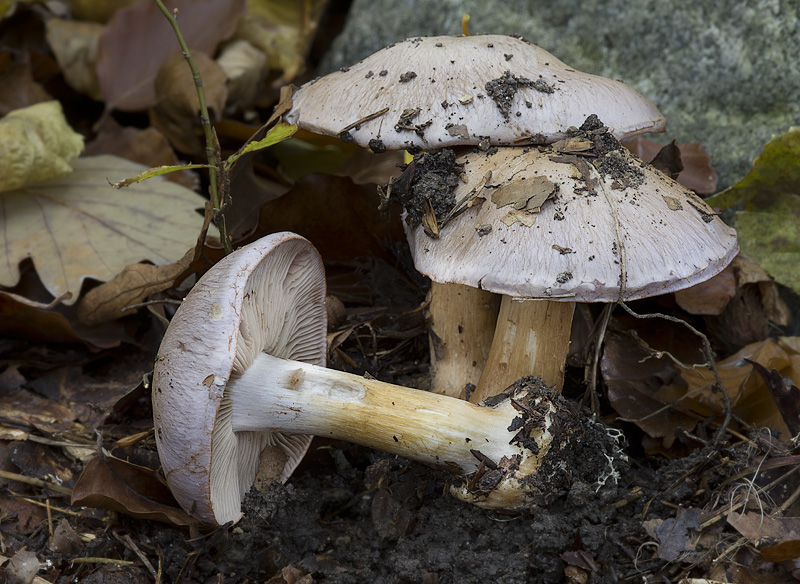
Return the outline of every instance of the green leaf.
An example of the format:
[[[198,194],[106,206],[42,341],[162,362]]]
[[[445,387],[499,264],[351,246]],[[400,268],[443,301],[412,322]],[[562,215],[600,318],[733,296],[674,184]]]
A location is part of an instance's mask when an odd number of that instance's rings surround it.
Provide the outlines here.
[[[207,164],[187,164],[183,165],[177,165],[153,167],[146,170],[133,177],[124,179],[118,182],[108,182],[112,187],[116,189],[127,187],[133,184],[139,183],[147,179],[163,175],[182,170],[205,168],[210,168],[211,166]]]
[[[800,292],[800,213],[800,127],[792,127],[785,133],[771,140],[754,162],[752,171],[737,184],[706,200],[711,205],[724,209],[741,204],[743,208],[735,213],[735,223],[742,251],[753,258],[778,282]]]
[[[284,123],[280,123],[269,130],[265,137],[260,140],[249,142],[241,149],[236,153],[228,158],[225,163],[226,169],[230,169],[237,159],[244,154],[266,148],[287,139],[296,133],[298,129],[296,125],[291,125]]]
[[[173,263],[195,244],[204,219],[195,210],[204,206],[204,199],[189,189],[157,177],[122,191],[111,189],[106,177],[119,179],[142,171],[146,167],[115,156],[105,155],[74,160],[72,173],[0,195],[0,286],[14,287],[20,279],[19,262],[31,258],[45,288],[55,297],[68,292],[72,295],[65,305],[76,302],[85,278],[107,281],[131,264],[146,260],[156,265]]]

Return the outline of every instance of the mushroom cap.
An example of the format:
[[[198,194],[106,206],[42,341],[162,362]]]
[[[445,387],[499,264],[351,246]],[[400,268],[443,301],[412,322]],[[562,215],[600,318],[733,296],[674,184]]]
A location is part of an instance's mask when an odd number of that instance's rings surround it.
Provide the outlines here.
[[[241,517],[240,501],[252,485],[262,459],[261,472],[271,472],[274,479],[285,481],[297,466],[308,447],[312,437],[265,432],[233,432],[230,420],[232,403],[225,389],[229,380],[241,375],[260,352],[319,365],[325,365],[326,343],[325,279],[321,258],[309,241],[295,234],[286,232],[269,235],[226,256],[200,279],[177,310],[161,344],[155,366],[153,382],[153,405],[156,442],[168,485],[182,508],[202,523],[217,526]],[[269,455],[269,464],[262,464]]]
[[[285,116],[286,121],[315,133],[338,136],[378,151],[384,149],[435,149],[458,145],[475,145],[485,138],[493,145],[515,145],[526,138],[529,143],[550,143],[563,137],[570,126],[578,127],[591,114],[598,114],[619,140],[646,132],[663,132],[666,126],[665,119],[650,101],[621,82],[576,71],[539,47],[519,38],[501,35],[413,37],[384,48],[355,65],[307,83],[294,92],[291,109]],[[379,113],[373,120],[359,121]]]
[[[560,153],[549,147],[541,151],[537,148],[496,148],[487,153],[472,152],[456,160],[464,165],[462,178],[467,178],[454,192],[456,202],[475,190],[475,204],[443,225],[438,240],[427,235],[422,226],[405,226],[416,268],[436,282],[464,284],[511,296],[580,302],[610,302],[636,299],[672,292],[695,285],[722,271],[738,252],[736,232],[719,219],[702,199],[621,147],[593,158]]]

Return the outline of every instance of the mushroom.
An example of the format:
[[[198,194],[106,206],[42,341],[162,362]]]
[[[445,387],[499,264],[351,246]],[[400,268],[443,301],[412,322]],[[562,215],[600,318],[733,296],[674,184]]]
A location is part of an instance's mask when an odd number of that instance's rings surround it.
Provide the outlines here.
[[[521,142],[549,143],[565,137],[568,128],[579,125],[592,113],[598,114],[619,140],[645,132],[661,132],[667,124],[655,106],[636,91],[618,81],[576,71],[543,49],[521,38],[502,35],[412,37],[386,47],[356,64],[305,84],[292,94],[292,108],[283,116],[285,120],[315,133],[337,136],[372,149],[394,149],[427,150],[468,144],[517,145]]]
[[[452,491],[461,498],[487,508],[519,508],[536,496],[548,479],[530,480],[543,463],[561,469],[559,459],[569,436],[581,433],[563,431],[554,439],[553,427],[564,428],[566,411],[558,396],[528,381],[484,406],[436,394],[411,389],[324,368],[326,332],[324,273],[320,256],[308,241],[292,233],[276,233],[228,255],[201,278],[176,312],[161,344],[154,370],[153,403],[156,440],[167,482],[180,505],[203,524],[220,525],[240,518],[240,501],[251,485],[261,458],[272,462],[272,478],[285,480],[297,464],[312,434],[356,442],[450,470],[465,480]]]
[[[457,160],[464,178],[452,195],[464,211],[439,226],[439,238],[429,237],[422,222],[407,227],[416,268],[436,282],[468,285],[504,295],[491,349],[473,398],[478,402],[523,375],[538,375],[558,390],[562,387],[574,302],[612,302],[638,299],[683,289],[708,279],[723,270],[738,252],[735,230],[725,225],[702,199],[624,149],[594,115],[584,125],[565,140],[547,147],[503,148],[468,153]],[[395,183],[413,191],[415,176],[408,176]]]
[[[283,115],[286,121],[313,132],[340,137],[379,152],[388,149],[428,150],[471,145],[489,146],[555,142],[566,137],[571,126],[578,126],[591,114],[599,114],[619,140],[646,132],[662,132],[667,122],[654,105],[639,93],[618,81],[575,71],[545,50],[521,38],[499,35],[413,37],[385,48],[357,64],[303,85],[291,95],[291,108]],[[431,388],[434,392],[464,397],[466,386],[477,384],[489,353],[500,304],[498,296],[470,285],[445,284],[433,277],[428,312],[431,335]]]

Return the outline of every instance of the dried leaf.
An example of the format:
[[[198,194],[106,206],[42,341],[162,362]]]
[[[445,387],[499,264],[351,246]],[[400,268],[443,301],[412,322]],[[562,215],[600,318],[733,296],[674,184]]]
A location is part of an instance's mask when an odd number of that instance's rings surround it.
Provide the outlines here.
[[[800,435],[800,390],[790,377],[785,377],[776,369],[768,369],[756,361],[746,359],[756,370],[766,384],[792,436]]]
[[[57,434],[72,429],[74,416],[71,410],[54,400],[45,399],[30,391],[22,389],[7,395],[0,397],[0,416],[6,421],[26,428],[35,428],[47,435]]]
[[[97,72],[102,93],[108,108],[126,111],[144,110],[156,104],[154,82],[161,65],[173,54],[180,50],[172,28],[155,3],[145,1],[117,10],[110,20],[101,36]],[[246,0],[171,0],[169,8],[179,10],[178,20],[183,35],[189,47],[194,51],[213,54],[218,44],[232,34],[238,21],[246,13]]]
[[[687,143],[677,145],[680,152],[680,159],[684,168],[677,178],[679,183],[699,194],[710,194],[716,191],[718,180],[718,176],[711,166],[710,158],[708,154],[699,143]],[[661,149],[662,145],[638,135],[637,137],[624,141],[623,145],[639,157],[647,161],[652,161]]]
[[[736,292],[736,280],[733,267],[729,265],[725,270],[710,279],[675,293],[675,300],[681,308],[691,314],[700,315],[720,315]]]
[[[149,111],[150,123],[165,135],[173,146],[181,152],[198,155],[205,153],[205,138],[199,115],[200,108],[196,87],[190,69],[181,53],[173,53],[163,64],[159,70],[155,80],[156,104]],[[193,51],[193,56],[203,81],[207,106],[212,119],[222,114],[227,97],[226,80],[225,74],[221,67],[206,54],[199,51]]]
[[[778,282],[800,293],[800,270],[796,269],[800,262],[800,231],[796,228],[800,220],[800,127],[792,127],[787,132],[771,140],[754,162],[752,171],[737,184],[706,200],[709,204],[725,209],[735,205],[743,205],[744,209],[736,213],[735,222],[742,251],[753,258]]]
[[[0,120],[0,191],[9,191],[36,182],[70,173],[72,169],[69,162],[77,157],[83,148],[83,137],[72,130],[65,118],[60,103],[56,101],[40,103],[11,112]]]
[[[91,326],[120,318],[130,313],[122,312],[125,307],[141,302],[150,296],[172,286],[176,278],[188,268],[192,261],[194,253],[193,247],[178,262],[161,266],[155,266],[148,264],[133,264],[127,267],[119,274],[109,281],[89,291],[78,304],[78,317],[82,323]]]
[[[195,521],[178,506],[169,490],[154,471],[110,456],[98,456],[88,462],[74,487],[71,505],[104,508],[124,513],[136,518],[154,520],[181,527],[192,525]]]
[[[284,80],[288,82],[301,73],[305,65],[305,57],[311,45],[326,4],[328,0],[313,0],[302,2],[287,2],[280,0],[249,0],[248,5],[248,15],[241,23],[237,32],[237,37],[248,41],[268,55],[271,68],[281,71]]]
[[[257,48],[245,40],[236,40],[226,46],[216,61],[226,75],[228,94],[227,107],[236,110],[242,110],[252,106],[268,70],[268,58],[265,52]]]
[[[0,83],[0,115],[5,115],[15,110],[37,103],[52,100],[52,98],[39,83],[33,80],[30,63],[26,61],[13,62],[4,67],[0,66],[0,75],[3,79],[3,83]]]
[[[52,18],[46,22],[46,37],[66,81],[73,89],[98,101],[102,99],[96,71],[99,38],[104,28],[100,23]]]
[[[727,517],[728,523],[733,527],[756,548],[764,559],[770,562],[780,562],[800,558],[800,517],[775,517],[751,511],[740,514],[732,510]]]
[[[694,508],[679,508],[675,518],[670,518],[663,520],[651,520],[643,523],[649,535],[659,540],[658,557],[666,561],[673,562],[679,558],[684,552],[690,552],[695,550],[695,540],[692,536],[693,532],[698,532],[700,528],[700,522],[701,510]]]
[[[73,173],[20,190],[0,194],[0,243],[0,257],[6,258],[0,265],[0,286],[12,287],[18,282],[20,275],[18,264],[25,258],[31,258],[44,285],[55,298],[70,291],[73,298],[65,300],[65,305],[76,302],[83,281],[88,277],[106,282],[126,266],[146,259],[160,266],[176,261],[194,244],[204,219],[193,211],[202,205],[202,199],[192,192],[178,185],[156,178],[122,192],[110,188],[106,177],[119,179],[143,170],[140,165],[112,156],[76,159]]]
[[[84,151],[84,156],[93,156],[103,154],[112,154],[143,165],[147,167],[169,166],[178,164],[178,159],[165,137],[156,129],[152,127],[141,129],[130,127],[123,127],[116,123],[112,117],[108,117],[94,140],[88,143]],[[187,188],[194,189],[199,183],[197,176],[188,171],[168,173],[164,178],[182,185]]]
[[[69,0],[69,6],[72,17],[78,20],[84,20],[104,23],[108,21],[118,9],[135,3],[139,0]]]

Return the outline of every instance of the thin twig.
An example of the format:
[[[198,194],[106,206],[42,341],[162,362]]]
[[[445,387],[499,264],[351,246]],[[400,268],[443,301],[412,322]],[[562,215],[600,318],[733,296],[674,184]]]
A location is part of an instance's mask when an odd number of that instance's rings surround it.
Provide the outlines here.
[[[206,145],[206,153],[209,165],[209,192],[221,238],[226,254],[233,252],[231,241],[228,235],[219,194],[218,169],[222,169],[218,150],[214,146],[215,142],[201,76],[196,63],[181,32],[177,22],[178,10],[171,12],[167,9],[161,0],[153,0],[172,26],[185,58],[191,70],[197,92],[200,109],[200,117],[204,132]]]
[[[72,494],[72,489],[60,485],[56,483],[30,477],[11,472],[0,470],[0,478],[3,478],[23,483],[42,488],[46,488],[63,494],[70,495]]]

